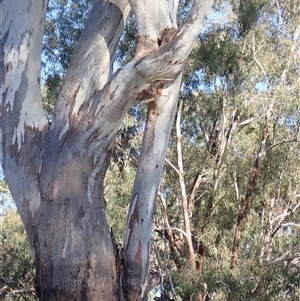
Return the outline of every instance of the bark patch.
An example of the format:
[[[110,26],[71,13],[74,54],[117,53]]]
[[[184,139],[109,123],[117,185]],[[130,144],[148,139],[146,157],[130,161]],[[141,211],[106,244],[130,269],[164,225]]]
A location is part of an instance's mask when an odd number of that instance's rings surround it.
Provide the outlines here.
[[[157,42],[159,47],[164,45],[171,41],[176,35],[177,35],[178,31],[176,28],[165,28],[161,36],[161,37]]]
[[[138,101],[143,101],[146,103],[148,103],[156,100],[156,98],[160,96],[162,93],[164,85],[164,83],[160,81],[159,82],[155,81],[151,83],[147,89],[144,89],[137,94],[136,99]]]

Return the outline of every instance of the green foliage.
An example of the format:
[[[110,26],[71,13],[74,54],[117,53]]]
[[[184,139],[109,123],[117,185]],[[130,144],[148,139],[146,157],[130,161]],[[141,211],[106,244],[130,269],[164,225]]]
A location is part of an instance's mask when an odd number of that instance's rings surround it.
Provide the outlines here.
[[[119,44],[118,50],[116,56],[116,60],[117,64],[123,66],[130,61],[131,61],[134,56],[135,52],[136,29],[135,26],[134,19],[133,15],[131,15],[128,20],[125,28],[124,33]]]
[[[6,295],[6,300],[36,300],[34,289],[34,275],[33,262],[25,231],[20,217],[15,209],[10,209],[0,216],[0,269],[1,273],[0,286],[0,290],[7,287],[4,294],[0,294],[0,298]]]
[[[0,178],[0,214],[2,214],[4,210],[14,205],[12,201],[10,192],[7,184],[4,178]],[[2,207],[2,211],[1,209]]]
[[[269,1],[265,0],[250,0],[248,1],[244,0],[240,0],[237,8],[237,19],[238,25],[240,32],[241,35],[244,35],[250,32],[253,28],[253,27],[258,25],[260,20],[260,16],[265,12],[264,8],[265,9]]]

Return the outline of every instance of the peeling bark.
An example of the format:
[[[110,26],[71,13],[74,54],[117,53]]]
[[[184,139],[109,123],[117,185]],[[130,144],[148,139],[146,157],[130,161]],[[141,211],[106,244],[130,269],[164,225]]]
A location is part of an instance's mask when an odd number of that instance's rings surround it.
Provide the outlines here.
[[[0,107],[1,117],[1,163],[13,197],[26,228],[31,246],[33,245],[31,226],[35,224],[35,219],[40,206],[40,195],[38,179],[38,175],[42,160],[44,149],[43,145],[45,135],[48,130],[48,124],[42,106],[39,77],[40,73],[40,61],[35,59],[41,52],[44,17],[47,4],[45,1],[34,4],[28,0],[11,6],[8,1],[1,2],[1,12],[2,18],[0,43],[1,47],[0,69],[1,73],[0,83],[1,99]],[[18,16],[12,22],[11,15]]]
[[[181,83],[181,75],[173,84],[169,84],[164,90],[164,94],[149,104],[146,127],[144,135],[140,158],[133,189],[132,192],[124,242],[125,276],[125,284],[128,292],[127,295],[128,300],[147,300],[147,292],[150,255],[151,233],[154,209],[158,189],[166,154],[169,137],[175,113],[179,90]]]
[[[177,18],[178,0],[156,0],[152,1],[144,0],[129,0],[132,10],[136,18],[137,28],[138,34],[137,38],[136,53],[136,59],[143,56],[158,48],[161,44],[162,37],[168,30],[173,29],[177,29]]]

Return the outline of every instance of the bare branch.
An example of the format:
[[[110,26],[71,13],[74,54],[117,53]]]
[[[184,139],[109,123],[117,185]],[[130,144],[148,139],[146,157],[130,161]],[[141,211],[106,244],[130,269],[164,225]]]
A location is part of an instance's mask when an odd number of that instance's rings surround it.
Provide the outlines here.
[[[282,227],[287,226],[294,226],[300,228],[300,224],[292,223],[294,222],[288,222],[290,223],[285,223],[281,225]]]
[[[287,251],[280,256],[274,259],[273,258],[273,262],[276,262],[281,261],[286,259],[286,257],[288,257],[292,252],[289,250]]]
[[[157,50],[152,52],[147,56],[147,60],[137,61],[137,66],[138,72],[142,78],[149,78],[155,75],[151,80],[154,80],[159,77],[165,79],[170,78],[170,74],[173,74],[172,78],[180,73],[185,65],[189,55],[194,46],[194,44],[199,35],[207,14],[214,1],[212,0],[198,0],[194,2],[189,15],[185,24],[178,34],[168,43]],[[157,59],[158,55],[162,59]]]
[[[152,226],[152,227],[154,231],[163,231],[167,230],[176,231],[182,234],[186,237],[187,237],[187,233],[181,229],[176,227],[159,227],[155,225]]]
[[[255,117],[251,117],[253,118],[250,118],[239,123],[238,122],[238,126],[242,126],[246,125],[250,123],[257,118]]]
[[[206,175],[204,174],[199,173],[197,176],[197,177],[192,188],[192,190],[190,194],[190,204],[192,204],[195,198],[197,192],[201,183],[206,181]],[[191,208],[190,209],[191,211]]]
[[[300,141],[299,141],[296,139],[289,139],[287,140],[281,141],[274,144],[270,146],[266,149],[266,152],[272,149],[273,148],[286,143],[299,143]]]
[[[283,70],[281,78],[281,83],[284,85],[286,85],[286,82],[287,74],[289,70],[291,63],[293,55],[292,57],[292,55],[295,51],[298,39],[300,32],[300,25],[298,25],[295,30],[294,35],[294,39],[293,37],[294,42],[291,47],[290,51],[291,55],[290,54],[289,59],[286,65],[286,68]],[[278,4],[278,1],[277,2]]]
[[[244,201],[242,205],[239,209],[238,216],[236,224],[233,245],[232,250],[231,265],[230,267],[233,271],[236,267],[240,243],[242,228],[243,230],[243,223],[246,216],[251,203],[254,189],[256,185],[257,181],[258,174],[260,170],[261,163],[265,156],[266,142],[269,134],[268,129],[268,123],[271,117],[271,113],[273,109],[274,104],[274,100],[273,98],[267,110],[266,115],[265,123],[262,131],[260,143],[259,148],[257,152],[255,161],[251,171],[251,173]]]
[[[1,91],[0,114],[1,121],[0,134],[0,160],[8,182],[21,183],[13,188],[12,194],[19,210],[28,211],[25,205],[27,201],[30,207],[31,216],[35,215],[40,203],[40,197],[38,193],[38,174],[44,150],[43,142],[48,128],[48,122],[43,111],[40,84],[41,49],[47,1],[39,1],[33,4],[31,0],[17,1],[19,0],[3,0],[1,4],[1,25],[0,78]],[[31,225],[35,224],[36,220],[32,218]],[[24,170],[24,165],[31,167]]]
[[[255,38],[253,34],[252,38],[253,46],[252,45],[253,54],[253,58],[256,63],[261,70],[265,78],[269,85],[269,80],[266,72],[264,68],[259,61],[256,56],[257,52],[255,42]]]
[[[289,210],[287,209],[285,209],[283,213],[277,216],[271,220],[271,224],[272,223],[277,220],[280,219],[281,219],[280,223],[288,216],[291,214],[295,213],[298,208],[300,205],[300,203],[297,203],[294,208]]]
[[[70,63],[67,73],[64,79],[64,83],[58,99],[52,124],[52,131],[61,132],[65,132],[66,125],[68,128],[72,118],[72,123],[78,119],[78,123],[82,123],[79,112],[82,112],[84,102],[89,102],[94,96],[97,91],[101,90],[108,81],[112,73],[112,65],[116,50],[130,11],[130,7],[127,0],[119,0],[103,1],[95,0],[92,9],[84,29],[78,42]],[[75,120],[74,116],[78,116]]]
[[[237,169],[235,157],[235,152],[233,149],[233,172],[234,184],[236,195],[237,200],[241,199],[240,198],[239,191],[239,189],[237,181]]]
[[[154,208],[168,145],[169,137],[175,114],[181,82],[181,75],[173,82],[168,82],[164,89],[164,95],[160,95],[153,101],[148,103],[148,111],[146,125],[138,167],[131,196],[130,206],[127,219],[127,223],[124,241],[124,257],[127,263],[124,272],[127,286],[131,288],[128,299],[136,300],[136,298],[146,299],[147,287],[147,282],[150,256],[149,251],[149,247],[151,240],[151,231]]]
[[[174,164],[172,164],[166,157],[165,160],[174,170],[178,175],[179,173],[179,172],[177,168],[176,168]]]
[[[167,203],[160,191],[158,191],[158,195],[160,200],[161,200],[161,210],[164,223],[167,233],[167,238],[169,242],[170,249],[172,258],[178,269],[180,266],[178,261],[178,257],[176,253],[175,246],[172,229],[171,229],[169,220],[168,216],[167,207]],[[152,227],[154,226],[153,224]]]

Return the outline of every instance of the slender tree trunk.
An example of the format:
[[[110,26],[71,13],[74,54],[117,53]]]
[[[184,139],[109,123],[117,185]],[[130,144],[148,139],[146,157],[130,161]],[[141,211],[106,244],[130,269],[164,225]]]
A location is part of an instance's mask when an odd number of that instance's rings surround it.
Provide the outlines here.
[[[178,98],[179,89],[181,82],[181,77],[180,77],[164,91],[167,96],[168,101],[160,97],[154,102],[149,103],[147,121],[140,158],[139,164],[132,192],[131,200],[127,222],[124,244],[125,270],[125,278],[126,286],[130,288],[128,292],[134,292],[133,296],[128,296],[128,300],[139,300],[142,295],[142,300],[146,300],[148,292],[144,289],[147,289],[150,254],[151,238],[151,234],[153,215],[157,193],[161,176],[167,149],[169,137],[176,109],[176,105]]]
[[[186,234],[185,238],[188,250],[188,254],[189,260],[190,265],[193,270],[196,270],[196,265],[194,248],[193,248],[191,228],[189,216],[189,208],[187,195],[186,193],[183,167],[182,148],[181,122],[181,116],[183,104],[182,99],[179,104],[179,108],[177,113],[176,126],[176,145],[177,149],[178,167],[178,171],[179,181],[181,193],[182,202],[182,206],[184,222],[184,230]]]

